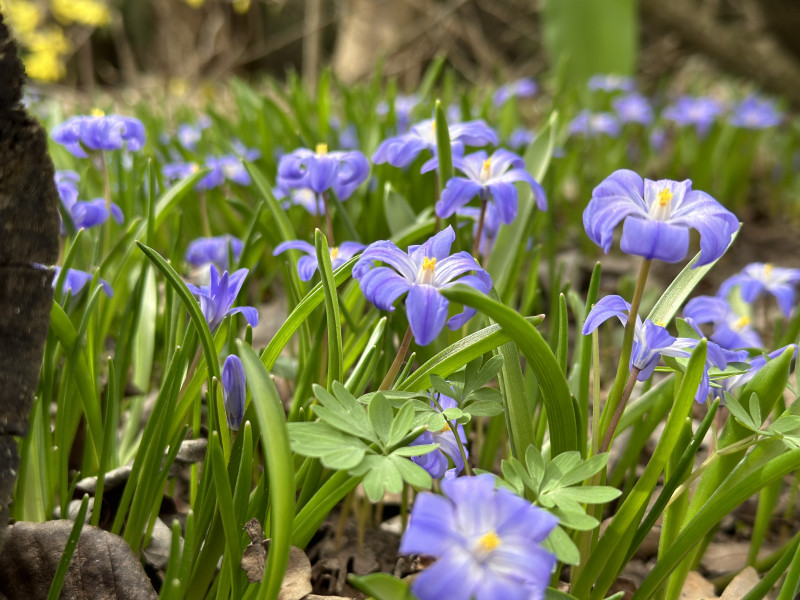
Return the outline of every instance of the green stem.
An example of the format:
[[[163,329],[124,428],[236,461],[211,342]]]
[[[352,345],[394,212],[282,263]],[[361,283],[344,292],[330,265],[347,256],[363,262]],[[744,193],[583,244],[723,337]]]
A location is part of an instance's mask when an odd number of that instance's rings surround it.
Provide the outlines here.
[[[465,475],[470,476],[472,475],[465,449],[458,433],[458,424],[457,420],[449,421],[446,420],[447,425],[453,433],[461,455],[462,459],[464,463]],[[444,414],[444,410],[437,399],[432,396],[431,398],[436,407],[443,416]]]
[[[614,382],[601,417],[601,430],[609,431],[612,415],[616,412],[621,399],[628,372],[639,308],[651,264],[651,260],[643,259],[640,268],[625,330],[620,360]]]
[[[480,250],[480,243],[481,237],[483,230],[486,210],[487,208],[487,199],[482,198],[481,208],[477,227],[477,231],[475,236],[472,253],[474,257],[478,257]]]
[[[323,192],[322,194],[324,206],[325,217],[327,236],[328,243],[331,247],[335,245],[334,242],[332,218],[330,211],[330,204],[328,194],[327,192]]]
[[[631,370],[620,400],[615,411],[610,424],[606,432],[600,448],[600,453],[606,452],[610,445],[617,426],[626,406],[636,382],[640,369],[634,366]]]

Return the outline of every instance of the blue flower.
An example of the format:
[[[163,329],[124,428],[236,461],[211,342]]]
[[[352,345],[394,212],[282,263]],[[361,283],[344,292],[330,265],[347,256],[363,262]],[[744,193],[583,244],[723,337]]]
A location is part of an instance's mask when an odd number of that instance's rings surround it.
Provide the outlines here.
[[[616,138],[620,132],[620,125],[619,121],[613,114],[604,112],[596,113],[592,113],[587,110],[581,110],[569,124],[567,130],[570,135],[582,135],[588,137],[596,137],[602,134],[607,136]]]
[[[632,93],[627,95],[616,98],[613,102],[614,108],[619,118],[622,123],[639,123],[645,125],[649,125],[653,120],[653,111],[647,99],[639,93]]]
[[[483,475],[442,480],[441,486],[444,496],[423,492],[417,496],[410,518],[409,525],[402,538],[399,550],[402,554],[418,553],[437,557],[437,561],[419,574],[412,585],[413,592],[421,600],[485,600],[529,600],[542,598],[557,559],[540,545],[557,525],[556,517],[503,488],[495,489],[493,475]]]
[[[588,84],[588,89],[592,91],[604,91],[609,92],[620,91],[631,92],[635,87],[635,81],[630,77],[612,74],[596,74],[589,79]]]
[[[746,361],[751,367],[743,373],[726,378],[720,381],[721,388],[715,389],[715,393],[724,401],[723,390],[731,394],[736,390],[742,387],[752,379],[758,371],[767,364],[767,357],[771,360],[776,358],[781,355],[785,351],[791,349],[794,356],[796,356],[798,349],[797,344],[790,344],[768,354],[765,358],[763,354]]]
[[[720,371],[724,371],[728,364],[734,362],[744,362],[747,358],[747,351],[734,351],[725,349],[716,343],[708,340],[707,345],[706,363],[702,378],[694,399],[699,403],[704,403],[711,388],[710,384],[709,369],[716,368]],[[715,386],[714,392],[716,395],[721,388]]]
[[[131,151],[139,151],[145,144],[145,132],[144,127],[138,119],[113,114],[97,116],[77,116],[69,119],[54,130],[52,136],[55,141],[65,146],[70,153],[79,158],[88,157],[83,147],[93,150],[115,150],[120,149],[127,144],[127,149]]]
[[[253,307],[232,307],[248,274],[248,269],[240,269],[231,274],[225,271],[220,275],[213,263],[210,267],[210,284],[199,287],[190,284],[186,285],[194,295],[198,297],[201,310],[212,332],[216,330],[226,316],[241,313],[253,328],[258,324],[258,311]]]
[[[795,287],[800,281],[800,269],[776,267],[769,263],[750,263],[741,272],[725,280],[721,285],[717,295],[722,298],[727,298],[730,291],[737,285],[743,301],[753,304],[761,295],[770,294],[774,296],[783,314],[788,317],[795,305]]]
[[[202,132],[205,127],[198,125],[182,124],[177,127],[176,136],[180,145],[185,149],[193,151],[196,149],[197,143],[202,139]]]
[[[522,78],[499,87],[493,95],[493,105],[498,108],[504,104],[510,99],[514,97],[527,98],[535,96],[538,91],[538,87],[535,81],[530,78]]]
[[[436,149],[436,142],[435,119],[429,119],[413,125],[408,133],[384,140],[372,156],[372,162],[376,164],[388,163],[394,167],[404,168],[410,165],[419,155],[424,150],[428,150],[435,155]],[[498,141],[497,134],[482,120],[448,125],[453,156],[463,155],[464,145],[475,146],[483,146],[488,144],[497,145]],[[435,169],[435,163],[428,161],[422,168],[422,173]]]
[[[662,356],[681,357],[689,357],[690,353],[687,349],[696,345],[697,340],[690,338],[675,338],[662,326],[645,319],[643,324],[638,314],[635,327],[634,340],[629,367],[640,369],[636,380],[644,381],[650,378]],[[598,301],[586,317],[582,333],[586,335],[591,334],[601,324],[607,320],[614,317],[618,318],[623,325],[627,324],[628,314],[630,310],[630,304],[618,295],[608,295]]]
[[[299,259],[297,265],[299,276],[302,281],[307,281],[311,279],[318,268],[318,263],[315,247],[309,243],[301,240],[294,240],[280,243],[274,250],[273,255],[275,256],[291,249],[303,251],[308,255]],[[333,271],[344,264],[359,252],[365,248],[365,245],[355,242],[343,242],[338,246],[330,247],[330,255]]]
[[[426,431],[410,444],[410,446],[432,444],[439,444],[439,449],[421,456],[412,457],[411,460],[423,468],[435,479],[439,479],[443,476],[454,478],[464,470],[464,461],[450,423],[445,420],[445,427],[439,431]],[[457,402],[452,398],[439,394],[437,400],[442,410],[458,407]],[[459,437],[465,448],[465,453],[468,457],[466,447],[467,439],[462,425],[458,424],[457,429]],[[448,458],[453,461],[454,467],[448,470],[449,464]],[[432,401],[431,406],[435,406]]]
[[[697,97],[683,96],[674,104],[667,107],[662,114],[664,118],[675,123],[680,126],[694,126],[699,136],[703,136],[709,129],[723,111],[722,105],[710,97]]]
[[[482,201],[493,201],[503,223],[508,224],[515,219],[517,211],[517,191],[514,182],[523,181],[530,184],[540,210],[546,210],[547,206],[546,196],[542,188],[529,173],[524,170],[524,160],[512,152],[499,148],[489,158],[484,150],[462,157],[455,157],[452,164],[468,177],[453,177],[447,183],[436,205],[436,214],[442,218],[448,218],[459,208],[478,195]]]
[[[240,427],[245,411],[246,393],[246,377],[243,365],[238,356],[234,355],[229,355],[224,362],[222,374],[222,379],[224,395],[224,403],[228,425],[230,429],[238,431]]]
[[[69,293],[74,296],[78,294],[87,284],[92,281],[94,274],[76,269],[68,269],[67,273],[64,279],[62,289],[62,294]],[[113,291],[110,284],[105,280],[101,278],[99,280],[103,290],[109,298],[113,296]],[[59,275],[61,271],[61,266],[49,267],[55,272],[51,286],[55,289]]]
[[[686,305],[683,312],[684,318],[693,325],[709,323],[713,325],[713,332],[710,339],[726,349],[733,350],[752,347],[761,348],[763,344],[760,337],[750,324],[750,316],[737,313],[725,299],[719,297],[699,296],[690,300]]]
[[[418,97],[414,95],[398,95],[394,100],[394,109],[396,128],[398,135],[407,132],[411,122],[411,117],[413,110],[420,102]],[[385,101],[381,101],[378,105],[376,110],[378,115],[385,116],[389,111],[389,104]]]
[[[361,152],[355,151],[342,152],[338,151],[329,152],[326,144],[318,144],[315,151],[304,148],[300,148],[289,154],[284,155],[279,161],[277,185],[283,189],[308,188],[318,195],[332,188],[338,199],[347,199],[358,186],[366,180],[369,172],[369,165],[367,159]]]
[[[229,247],[232,251],[234,260],[238,260],[243,248],[243,242],[239,239],[233,236],[227,234],[214,237],[203,237],[195,239],[188,245],[185,256],[186,262],[197,267],[203,267],[212,264],[223,270],[230,268]]]
[[[56,185],[62,204],[69,215],[76,229],[89,228],[105,223],[110,215],[120,224],[124,222],[124,216],[119,206],[113,202],[109,204],[102,198],[98,198],[91,201],[77,201],[78,194],[77,183],[80,177],[73,171],[56,171],[55,176]],[[62,225],[62,233],[64,233],[63,224]]]
[[[220,186],[227,180],[231,181],[243,186],[247,186],[251,184],[251,178],[239,156],[231,155],[225,155],[218,157],[208,157],[206,161],[206,165],[211,171],[196,183],[195,189],[200,190],[207,190],[216,188]]]
[[[408,292],[405,304],[410,327],[418,344],[422,346],[427,345],[437,337],[446,323],[452,331],[462,326],[477,311],[469,308],[447,320],[449,302],[438,290],[457,283],[464,283],[483,293],[488,293],[492,285],[491,276],[467,253],[462,251],[450,256],[450,249],[456,235],[450,226],[419,246],[410,246],[407,254],[390,241],[378,241],[367,247],[353,269],[353,277],[357,279],[366,298],[381,310],[394,311],[393,303],[402,295]],[[390,266],[375,267],[372,261],[382,261]],[[460,276],[475,270],[475,275]]]
[[[199,166],[193,162],[184,162],[180,161],[178,162],[168,163],[163,165],[162,170],[163,175],[167,182],[172,182],[184,179],[195,173],[199,170]]]
[[[772,101],[754,96],[747,97],[735,108],[733,113],[730,118],[730,123],[735,126],[748,129],[763,129],[778,126],[782,120],[782,115],[777,109]]]
[[[676,262],[684,259],[688,251],[689,229],[694,227],[700,234],[700,256],[696,267],[715,261],[723,254],[738,226],[738,219],[708,194],[691,189],[691,181],[651,180],[642,178],[633,171],[622,169],[614,172],[593,190],[592,198],[583,214],[583,223],[588,236],[607,253],[613,240],[613,231],[619,222],[624,220],[620,248],[626,253],[667,262]]]

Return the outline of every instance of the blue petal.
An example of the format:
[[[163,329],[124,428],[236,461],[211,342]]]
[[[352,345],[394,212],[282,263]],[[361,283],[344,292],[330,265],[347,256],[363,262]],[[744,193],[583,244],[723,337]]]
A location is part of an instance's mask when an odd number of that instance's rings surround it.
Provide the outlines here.
[[[613,317],[617,317],[624,326],[627,322],[627,314],[630,310],[630,304],[621,297],[617,295],[608,295],[599,300],[591,309],[585,320],[582,332],[584,336],[592,333],[602,323]]]
[[[318,267],[318,261],[316,255],[312,256],[304,256],[299,259],[297,265],[299,276],[302,281],[309,281],[314,275]]]
[[[406,308],[409,324],[417,344],[421,346],[426,346],[438,336],[446,323],[449,302],[437,289],[429,285],[415,285],[410,288],[406,301]]]
[[[416,277],[416,270],[417,266],[421,266],[425,257],[430,258],[435,258],[438,260],[442,260],[448,256],[453,242],[455,241],[455,233],[451,225],[433,236],[420,246],[415,246],[409,247],[410,258],[415,263],[415,270],[414,277]]]
[[[273,256],[276,256],[290,249],[299,250],[304,252],[311,256],[316,256],[316,249],[310,243],[300,240],[291,240],[280,243],[276,246],[273,252]]]
[[[694,228],[700,233],[700,257],[695,267],[701,266],[717,260],[725,251],[739,225],[738,218],[705,192],[695,190],[688,193],[680,207],[671,214],[670,222]]]
[[[382,310],[393,311],[394,309],[393,305],[397,298],[410,289],[411,283],[388,267],[379,267],[365,274],[359,281],[363,295],[378,308]]]
[[[238,430],[245,412],[246,390],[246,378],[244,368],[242,363],[238,356],[234,355],[229,355],[225,360],[222,373],[222,379],[224,391],[224,402],[229,429]]]
[[[462,251],[446,257],[436,263],[434,275],[434,285],[440,287],[456,278],[460,275],[475,270],[483,271],[473,256],[464,251]]]
[[[418,553],[438,556],[444,554],[458,538],[453,517],[453,504],[444,497],[427,492],[422,492],[416,498],[408,528],[402,538],[398,552],[402,554]]]
[[[511,224],[517,215],[517,194],[516,187],[511,183],[500,181],[486,185],[491,192],[492,197],[501,219],[504,224]]]
[[[619,247],[626,253],[644,257],[649,260],[656,259],[668,262],[677,262],[685,258],[688,251],[689,235],[688,230],[684,227],[660,221],[631,217],[626,219],[623,225],[623,232]]]
[[[363,252],[360,259],[353,267],[352,276],[357,280],[364,276],[367,272],[373,268],[372,261],[381,261],[391,266],[410,282],[415,281],[417,274],[417,267],[407,254],[401,250],[393,242],[381,240],[370,244]]]
[[[478,195],[482,188],[481,185],[472,180],[460,177],[453,177],[447,183],[436,204],[436,214],[441,218],[448,218],[454,214],[457,209],[466,204],[471,200]]]
[[[253,307],[246,306],[244,307],[236,307],[228,310],[225,314],[225,316],[236,314],[242,314],[247,322],[251,327],[256,327],[259,321],[259,317],[257,309]]]

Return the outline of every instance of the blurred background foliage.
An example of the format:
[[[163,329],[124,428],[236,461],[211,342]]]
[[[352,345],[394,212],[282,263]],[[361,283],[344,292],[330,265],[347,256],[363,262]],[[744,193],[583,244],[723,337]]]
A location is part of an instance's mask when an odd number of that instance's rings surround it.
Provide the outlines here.
[[[680,69],[690,55],[705,55],[721,68],[749,78],[767,90],[787,96],[792,103],[800,105],[800,37],[800,5],[794,0],[570,0],[215,0],[0,0],[0,7],[19,38],[30,78],[89,89],[98,84],[105,86],[136,86],[167,83],[184,87],[233,74],[245,78],[262,72],[282,76],[289,67],[301,73],[312,89],[321,67],[329,65],[345,84],[366,79],[380,62],[384,74],[396,77],[404,88],[413,89],[434,57],[442,54],[467,83],[474,84],[523,76],[538,76],[551,68],[565,84],[581,83],[594,73],[638,74],[646,86]]]

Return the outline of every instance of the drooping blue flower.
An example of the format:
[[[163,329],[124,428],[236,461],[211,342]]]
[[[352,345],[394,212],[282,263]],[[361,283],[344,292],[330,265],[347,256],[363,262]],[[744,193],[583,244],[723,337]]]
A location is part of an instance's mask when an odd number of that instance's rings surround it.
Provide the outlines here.
[[[596,137],[602,135],[617,138],[621,129],[619,120],[613,114],[605,112],[593,113],[587,110],[581,110],[576,117],[568,124],[568,133],[571,135],[582,135],[588,137]]]
[[[276,256],[288,250],[299,250],[308,254],[299,259],[297,265],[299,276],[302,281],[307,281],[311,279],[319,266],[316,254],[316,248],[309,243],[301,240],[293,240],[280,243],[274,250],[273,255]],[[332,268],[334,270],[340,267],[365,248],[365,245],[357,242],[344,242],[337,246],[329,248]]]
[[[722,105],[711,97],[701,97],[681,96],[677,102],[665,108],[662,115],[666,120],[671,121],[680,126],[694,126],[698,135],[704,136],[723,111]]]
[[[340,151],[329,152],[326,144],[318,144],[315,152],[303,147],[281,157],[279,163],[277,185],[283,189],[308,188],[319,195],[331,188],[339,199],[347,199],[361,183],[365,181],[369,173],[369,165],[367,159],[361,152],[355,151],[344,152]]]
[[[710,339],[726,349],[735,350],[746,348],[761,348],[763,344],[761,338],[751,325],[750,315],[737,313],[725,299],[719,297],[705,296],[699,296],[690,300],[686,305],[683,312],[684,318],[693,325],[712,324],[713,330]]]
[[[78,294],[87,284],[92,281],[94,275],[85,271],[69,268],[63,282],[62,290],[62,294],[69,293],[74,296]],[[113,296],[113,292],[110,283],[100,277],[99,281],[103,290],[109,298]],[[54,275],[52,283],[53,288],[55,289],[59,275],[61,271],[61,266],[48,267],[54,271]]]
[[[510,99],[515,97],[524,98],[534,97],[538,91],[538,86],[534,80],[530,78],[521,78],[512,82],[499,87],[493,95],[493,105],[498,108],[505,104]]]
[[[192,284],[186,285],[197,298],[202,312],[212,332],[216,330],[226,316],[241,313],[252,327],[258,326],[258,311],[253,307],[232,307],[248,274],[248,269],[240,269],[231,274],[225,271],[220,275],[213,263],[210,267],[210,284],[199,287]]]
[[[454,478],[464,470],[464,461],[450,423],[445,420],[445,427],[439,431],[426,431],[410,444],[412,446],[430,444],[439,444],[439,448],[424,455],[412,457],[411,460],[423,468],[435,479],[439,479],[444,476],[450,478]],[[437,401],[442,410],[458,407],[457,402],[452,398],[437,393]],[[458,424],[457,429],[460,440],[464,446],[465,454],[469,456],[466,446],[467,440],[462,424]],[[454,467],[448,470],[449,464],[448,458],[453,461]],[[432,406],[436,405],[431,401]]]
[[[706,193],[691,189],[691,181],[651,180],[642,178],[632,170],[620,169],[611,174],[593,190],[591,199],[583,214],[583,223],[588,236],[607,253],[612,243],[614,228],[624,219],[620,248],[626,253],[667,262],[676,262],[684,259],[688,251],[690,227],[700,232],[700,257],[695,267],[713,262],[723,254],[738,226],[738,218]]]
[[[56,185],[62,205],[71,219],[75,228],[79,229],[83,228],[87,229],[105,223],[111,215],[118,224],[124,223],[124,216],[119,206],[113,202],[109,204],[102,198],[97,198],[91,201],[77,201],[78,194],[77,183],[80,177],[73,171],[56,171],[55,176]],[[62,223],[62,233],[66,232]]]
[[[721,285],[717,295],[722,298],[727,298],[731,290],[738,285],[743,301],[753,304],[762,295],[770,294],[774,296],[783,314],[788,317],[795,305],[795,289],[800,280],[800,269],[777,267],[769,263],[756,262],[748,265],[738,274],[732,276],[724,281]]]
[[[120,149],[127,145],[127,149],[131,151],[138,151],[145,145],[145,132],[143,124],[136,118],[112,114],[96,116],[77,116],[69,119],[54,130],[52,136],[56,142],[65,146],[68,151],[76,157],[83,158],[87,157],[84,147],[94,151],[103,150],[115,150]]]
[[[384,140],[372,156],[372,162],[376,164],[388,163],[394,167],[404,168],[411,164],[420,154],[424,150],[428,150],[435,155],[436,151],[436,140],[435,119],[429,119],[413,125],[408,133]],[[453,156],[463,155],[464,145],[480,147],[488,144],[497,145],[498,141],[497,135],[482,119],[470,122],[449,124],[448,128]],[[422,168],[422,172],[426,172],[436,167],[432,162],[428,161]]]
[[[454,330],[460,327],[476,313],[475,309],[467,308],[463,312],[448,319],[449,301],[438,291],[457,283],[464,283],[483,293],[488,293],[492,285],[491,276],[466,252],[459,252],[451,256],[450,249],[455,237],[454,229],[450,226],[421,245],[409,247],[405,253],[390,241],[378,241],[368,246],[353,269],[353,277],[357,279],[366,298],[381,310],[394,311],[394,302],[404,293],[408,293],[405,304],[408,321],[417,344],[426,346],[437,337],[446,323],[450,329]],[[375,267],[373,261],[381,261],[390,266]],[[473,270],[476,275],[464,275]]]
[[[709,371],[712,367],[724,371],[729,363],[738,362],[744,362],[747,358],[747,351],[734,351],[725,349],[713,341],[708,341],[707,346],[706,363],[700,385],[694,399],[699,403],[704,404],[711,389]],[[720,388],[714,387],[715,395]]]
[[[245,411],[246,395],[246,377],[244,368],[242,363],[238,356],[234,355],[229,355],[226,359],[223,366],[222,375],[224,405],[225,407],[228,426],[231,430],[238,431],[240,427]]]
[[[501,600],[535,600],[543,597],[557,559],[540,545],[557,525],[557,518],[504,488],[495,489],[493,475],[483,475],[442,480],[441,486],[444,496],[423,491],[417,497],[398,551],[404,554],[423,554],[437,557],[437,561],[419,574],[412,585],[413,592],[421,600]]]
[[[494,203],[503,223],[508,224],[514,221],[517,211],[517,191],[514,183],[521,181],[530,184],[540,210],[546,210],[547,206],[546,196],[543,189],[528,172],[524,170],[524,162],[522,158],[508,150],[498,149],[489,158],[484,150],[462,157],[453,157],[453,166],[463,172],[467,177],[453,177],[447,183],[435,207],[436,213],[440,218],[448,218],[459,208],[477,196],[483,201]]]
[[[690,353],[687,349],[696,346],[697,340],[690,338],[675,338],[662,326],[647,320],[642,323],[641,318],[637,315],[633,344],[629,368],[635,367],[639,369],[637,380],[644,381],[650,378],[662,356],[681,357],[689,357]],[[590,334],[601,324],[611,318],[616,317],[623,325],[627,324],[628,314],[630,310],[630,304],[618,295],[608,295],[598,301],[586,317],[582,331],[584,336]]]
[[[762,129],[774,127],[780,124],[783,118],[781,113],[777,109],[773,101],[755,96],[749,96],[742,101],[734,110],[730,118],[730,123],[737,127],[749,129]]]
[[[632,93],[614,99],[613,106],[616,113],[622,123],[638,123],[644,125],[649,125],[653,120],[653,112],[649,102],[644,96],[638,93]]]
[[[634,90],[635,86],[634,80],[630,77],[613,74],[596,74],[589,79],[588,84],[588,89],[592,91],[597,91],[614,92],[619,91],[630,92]]]
[[[238,259],[243,249],[243,242],[239,239],[228,234],[219,236],[211,237],[201,237],[194,240],[188,245],[185,256],[186,262],[197,267],[204,267],[213,264],[220,270],[230,269],[229,247],[232,252],[234,261]]]

